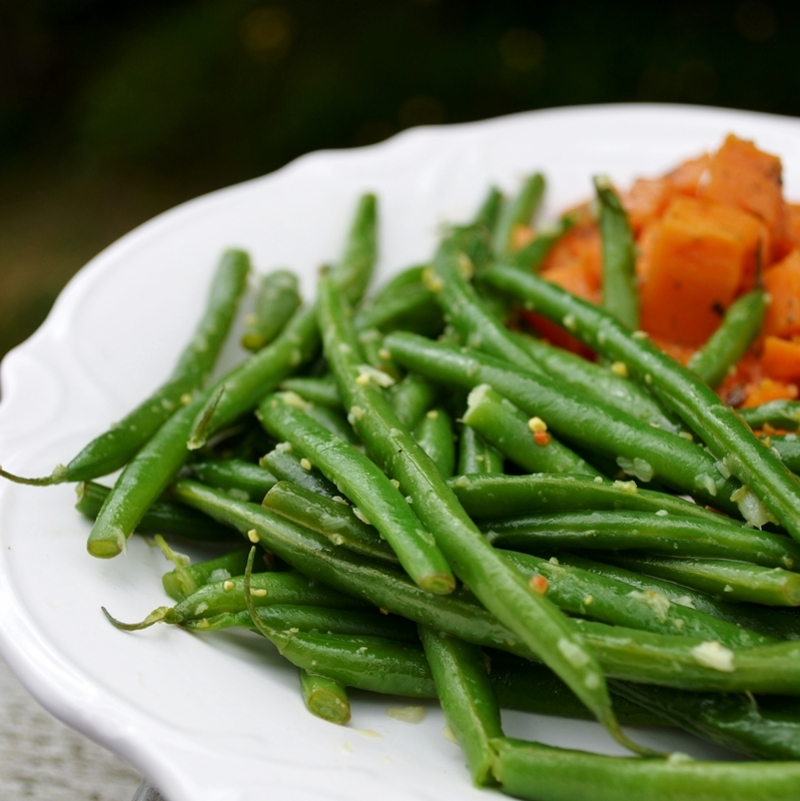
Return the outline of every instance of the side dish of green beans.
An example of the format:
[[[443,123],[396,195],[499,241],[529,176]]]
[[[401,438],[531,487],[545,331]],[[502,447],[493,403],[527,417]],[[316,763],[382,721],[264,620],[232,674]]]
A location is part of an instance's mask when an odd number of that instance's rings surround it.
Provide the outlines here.
[[[8,480],[39,484],[79,481],[78,511],[94,520],[87,550],[105,559],[123,552],[132,533],[153,534],[174,566],[162,579],[170,600],[138,622],[109,621],[127,632],[166,622],[196,633],[239,627],[269,640],[299,671],[298,690],[312,715],[343,726],[352,717],[348,689],[439,700],[476,784],[538,801],[570,801],[581,796],[618,801],[796,800],[800,781],[800,485],[794,434],[762,440],[751,429],[767,423],[794,431],[800,414],[792,404],[770,404],[741,417],[712,390],[758,334],[768,300],[760,290],[743,297],[687,371],[633,330],[638,324],[631,230],[622,205],[607,178],[594,179],[605,272],[602,308],[587,304],[536,275],[546,252],[570,227],[569,217],[514,253],[512,231],[531,222],[545,189],[544,177],[537,173],[508,201],[493,187],[473,220],[447,229],[428,264],[410,266],[374,293],[369,288],[378,253],[378,198],[361,196],[338,259],[321,271],[316,298],[303,305],[292,272],[280,268],[261,279],[242,342],[248,356],[216,382],[207,382],[246,285],[250,259],[238,249],[223,254],[203,318],[168,382],[128,417],[46,478],[25,479],[0,470]],[[501,708],[597,720],[634,756],[604,756],[507,738]],[[710,763],[651,751],[620,724],[678,727],[752,760]],[[513,328],[521,304],[562,326],[602,357],[591,364]],[[187,542],[209,550],[207,559],[187,564],[167,542]],[[95,481],[122,468],[112,487]]]

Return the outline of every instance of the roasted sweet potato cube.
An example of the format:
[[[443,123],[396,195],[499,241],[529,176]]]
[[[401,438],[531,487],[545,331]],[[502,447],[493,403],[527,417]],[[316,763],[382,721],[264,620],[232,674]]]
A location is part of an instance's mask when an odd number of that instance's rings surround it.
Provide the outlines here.
[[[794,250],[785,258],[765,272],[763,280],[765,288],[770,295],[770,303],[767,309],[763,329],[764,334],[785,337],[800,334],[800,250]]]

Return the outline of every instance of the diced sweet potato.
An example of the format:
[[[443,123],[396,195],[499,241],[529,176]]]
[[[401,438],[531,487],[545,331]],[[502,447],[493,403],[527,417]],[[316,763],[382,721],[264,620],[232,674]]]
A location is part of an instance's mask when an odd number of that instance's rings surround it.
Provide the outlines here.
[[[773,336],[766,336],[764,340],[762,355],[761,359],[764,372],[768,377],[781,381],[795,382],[800,380],[800,343]]]
[[[679,196],[670,205],[660,222],[655,225],[646,255],[647,263],[638,269],[641,280],[641,324],[643,329],[654,335],[681,345],[699,346],[714,332],[727,308],[738,293],[753,286],[757,254],[765,234],[763,223],[746,212],[693,198]]]
[[[764,286],[770,296],[770,303],[767,309],[763,327],[764,336],[788,337],[800,333],[800,250],[793,250],[786,258],[766,271],[763,278]]]
[[[764,378],[757,384],[749,388],[746,399],[742,405],[745,407],[757,406],[775,400],[781,400],[785,399],[792,400],[798,398],[798,389],[797,385],[793,383],[789,383],[768,378]]]
[[[562,237],[555,244],[546,257],[541,269],[542,277],[549,278],[549,273],[555,270],[570,270],[579,268],[585,272],[587,281],[596,283],[599,288],[602,271],[602,250],[600,234],[596,224],[592,221],[582,221],[577,223]]]
[[[700,196],[729,207],[741,209],[755,215],[765,222],[770,232],[772,242],[782,242],[784,223],[784,204],[782,192],[782,167],[779,157],[758,150],[752,142],[739,139],[733,135],[729,135],[720,149],[712,156],[709,168],[709,181],[700,188]],[[764,251],[765,265],[772,261],[772,251]]]
[[[783,240],[776,245],[776,258],[779,259],[783,258],[794,249],[800,248],[800,204],[786,203],[784,210],[784,221]]]
[[[692,196],[697,195],[703,178],[709,168],[710,158],[708,154],[704,154],[699,157],[684,162],[666,176],[677,193]]]

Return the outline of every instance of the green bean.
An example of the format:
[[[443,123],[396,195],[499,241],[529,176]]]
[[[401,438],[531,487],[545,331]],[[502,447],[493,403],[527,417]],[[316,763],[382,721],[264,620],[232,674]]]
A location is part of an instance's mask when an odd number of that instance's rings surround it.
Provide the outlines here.
[[[783,436],[779,436],[773,435],[767,438],[763,438],[762,442],[777,451],[784,465],[794,473],[800,473],[800,440],[796,434],[790,434]]]
[[[594,801],[727,801],[738,798],[754,801],[789,801],[795,799],[800,778],[800,764],[793,762],[774,762],[769,764],[696,761],[681,755],[665,760],[648,760],[626,757],[614,757],[552,747],[540,744],[502,737],[490,743],[497,753],[494,771],[503,791],[509,795],[533,801],[573,801],[577,798],[590,798]]]
[[[775,428],[794,431],[800,428],[800,402],[788,400],[775,400],[757,406],[737,409],[739,415],[752,429],[758,429],[767,424]]]
[[[542,659],[515,633],[504,625],[462,588],[446,596],[435,596],[420,589],[402,572],[334,547],[324,538],[253,504],[236,500],[200,484],[183,479],[176,482],[174,490],[181,500],[242,531],[310,578],[386,610],[473,643],[511,652],[529,659]],[[617,626],[573,620],[608,675],[612,677],[686,689],[800,695],[800,643],[784,642],[733,651],[697,638],[656,634]]]
[[[608,559],[624,567],[653,575],[706,592],[719,599],[738,602],[748,602],[770,606],[800,606],[800,575],[778,568],[768,568],[737,561],[693,558],[674,558],[650,556],[628,556],[603,554],[602,559]]]
[[[290,443],[285,442],[279,444],[275,449],[261,458],[260,464],[267,469],[281,481],[287,481],[300,486],[313,493],[331,498],[340,497],[338,488],[331,482],[316,468],[309,461],[293,451]]]
[[[294,392],[306,400],[320,406],[326,406],[336,409],[342,409],[342,403],[335,382],[331,376],[319,378],[298,376],[288,378],[279,385],[281,390]]]
[[[297,311],[275,341],[232,370],[214,386],[206,402],[197,414],[190,434],[187,438],[186,447],[192,450],[202,447],[212,435],[255,407],[260,399],[271,391],[295,369],[312,357],[317,350],[319,341],[314,308]]]
[[[346,405],[364,411],[354,416],[354,427],[371,455],[400,485],[411,501],[420,520],[432,534],[460,579],[468,584],[485,606],[503,622],[567,682],[614,736],[629,747],[638,748],[622,734],[614,717],[603,676],[594,658],[574,636],[572,624],[552,605],[534,593],[518,573],[486,543],[430,460],[400,423],[378,387],[370,380],[361,380],[362,371],[356,360],[357,346],[347,315],[347,304],[324,277],[320,282],[319,315],[325,351]]]
[[[484,227],[490,233],[494,232],[498,224],[505,203],[505,199],[502,193],[496,186],[492,185],[489,189],[481,204],[475,220],[475,224]]]
[[[227,491],[245,499],[256,501],[260,501],[277,480],[269,471],[258,465],[239,459],[209,459],[190,463],[189,467],[192,473],[202,482]]]
[[[371,279],[373,269],[377,256],[377,198],[372,194],[364,194],[359,199],[356,209],[340,260],[330,269],[331,279],[346,295],[350,303],[354,306],[360,301]]]
[[[206,308],[192,338],[180,356],[170,378],[151,395],[120,421],[85,446],[66,466],[58,465],[50,476],[37,479],[19,478],[0,469],[0,476],[23,483],[44,485],[72,481],[85,481],[109,474],[124,466],[176,410],[185,405],[187,397],[207,380],[234,317],[246,285],[250,264],[247,254],[238,250],[226,250],[217,268],[209,294]]]
[[[254,352],[272,342],[301,304],[297,276],[288,270],[276,270],[261,277],[259,284],[254,311],[245,318],[246,329],[241,338],[242,347]]]
[[[776,642],[774,638],[754,632],[683,605],[674,604],[663,594],[656,592],[642,592],[634,590],[627,584],[566,564],[560,564],[557,559],[545,560],[531,555],[506,552],[507,557],[527,576],[533,581],[545,580],[541,582],[542,591],[565,612],[620,626],[667,635],[679,633],[708,640],[715,640],[731,648],[766,644]]]
[[[162,498],[152,504],[137,525],[136,529],[137,533],[160,533],[184,542],[207,543],[224,543],[238,538],[232,529],[219,525],[204,515],[199,515],[190,510]],[[78,499],[74,508],[90,519],[96,519],[111,489],[94,482],[80,482],[76,488]]]
[[[608,177],[604,176],[595,176],[594,182],[599,209],[599,223],[602,245],[603,267],[602,282],[603,308],[631,330],[639,329],[639,295],[636,285],[635,266],[636,254],[633,234],[625,211]]]
[[[537,173],[527,177],[519,193],[500,211],[493,238],[493,250],[496,258],[503,258],[509,256],[512,250],[514,232],[517,226],[529,224],[541,201],[545,188],[545,180],[543,174]]]
[[[266,398],[259,406],[258,415],[266,430],[275,436],[288,439],[298,453],[313,464],[349,498],[358,505],[356,514],[371,521],[390,544],[408,573],[421,587],[438,594],[445,594],[453,590],[455,582],[446,560],[427,532],[423,528],[400,490],[394,486],[378,466],[361,453],[342,440],[334,436],[287,401],[286,396],[274,395]],[[350,415],[357,417],[351,405]]]
[[[436,401],[438,394],[438,389],[430,380],[415,373],[409,373],[399,382],[389,388],[389,396],[392,407],[398,418],[405,427],[412,430],[417,426],[425,413]]]
[[[449,484],[468,513],[475,518],[496,518],[499,511],[508,516],[581,510],[629,510],[690,517],[717,523],[721,516],[698,505],[667,494],[639,488],[634,481],[606,481],[579,476],[539,475],[515,476],[469,475],[450,480]]]
[[[574,566],[601,576],[620,581],[644,593],[660,593],[673,603],[701,611],[723,620],[728,621],[768,636],[785,640],[800,639],[800,627],[796,616],[788,609],[777,607],[766,607],[745,603],[730,603],[716,600],[704,592],[669,581],[631,571],[617,565],[600,562],[561,552],[558,556],[560,563]]]
[[[477,647],[424,626],[419,626],[419,635],[434,678],[437,693],[449,727],[464,751],[474,784],[478,786],[495,785],[491,770],[495,753],[488,743],[492,738],[502,736],[500,709],[486,667],[486,663],[482,651]]]
[[[718,328],[705,343],[702,348],[694,353],[686,366],[711,388],[716,389],[722,382],[728,373],[741,359],[759,335],[769,301],[767,293],[760,287],[738,297],[727,310]]]
[[[455,469],[455,448],[453,424],[449,415],[443,407],[439,406],[429,410],[422,418],[415,428],[414,435],[418,443],[433,461],[443,478],[451,478]]]
[[[650,710],[658,716],[700,737],[725,746],[743,754],[763,759],[797,760],[800,756],[800,727],[796,715],[765,709],[751,696],[726,694],[688,693],[630,682],[615,682],[610,683],[615,696],[621,696]],[[782,705],[793,699],[781,699]]]
[[[504,460],[503,455],[487,442],[472,428],[468,426],[463,426],[459,440],[458,465],[457,471],[460,476],[471,474],[502,474],[504,469]]]
[[[339,682],[324,677],[311,674],[306,670],[300,668],[299,672],[302,694],[305,705],[310,712],[321,719],[340,725],[344,725],[350,720],[351,714],[350,705],[345,686]]]
[[[391,361],[388,353],[383,347],[383,333],[374,328],[364,330],[359,332],[358,338],[362,353],[364,354],[365,362],[373,367],[382,371],[394,381],[400,378],[400,373],[397,367]]]
[[[349,505],[341,498],[337,501],[321,496],[290,482],[280,481],[268,492],[262,503],[264,507],[298,524],[327,537],[331,543],[368,557],[393,565],[399,564],[396,554],[373,526],[368,525],[356,517]]]
[[[515,369],[507,363],[477,351],[457,349],[410,334],[398,332],[387,336],[386,344],[397,361],[409,368],[442,382],[471,388],[486,382],[525,413],[541,417],[553,432],[569,442],[584,443],[596,452],[616,459],[624,471],[643,480],[657,478],[668,486],[691,495],[724,510],[736,511],[737,505],[732,499],[738,484],[725,478],[719,471],[717,460],[700,447],[677,435],[654,428],[612,407],[569,390],[550,378]]]
[[[737,499],[745,519],[757,525],[773,516],[796,539],[800,539],[800,485],[794,476],[769,449],[763,448],[752,434],[746,423],[708,387],[646,340],[635,336],[601,310],[572,296],[552,284],[537,277],[498,265],[485,276],[487,281],[536,305],[537,311],[552,320],[566,325],[571,333],[607,358],[623,363],[628,371],[653,389],[707,445],[712,454],[724,464],[727,471],[741,481],[744,489]]]
[[[244,548],[222,556],[192,564],[186,564],[178,565],[171,571],[162,576],[162,586],[169,597],[176,601],[181,601],[195,592],[203,586],[212,582],[226,580],[243,573],[245,568],[249,549]]]
[[[547,255],[556,242],[574,225],[574,217],[570,215],[564,215],[553,225],[540,227],[535,238],[523,248],[501,260],[505,264],[532,272],[538,272],[541,268]]]
[[[213,386],[197,394],[193,400],[171,417],[141,449],[124,469],[107,498],[90,533],[87,548],[92,555],[103,558],[110,558],[124,551],[127,539],[139,523],[143,515],[177,474],[187,458],[187,443],[198,419],[202,419],[210,401],[223,395],[216,407],[215,419],[233,419],[251,407],[257,398],[276,386],[290,371],[313,353],[317,345],[317,327],[313,313],[299,312],[274,342],[231,371]]]
[[[291,398],[291,403],[332,433],[351,445],[358,445],[358,440],[342,411],[338,409],[333,409],[324,405],[319,406],[311,402],[307,402],[300,396],[295,393],[283,393],[284,397]]]
[[[529,472],[578,474],[593,477],[601,475],[584,460],[549,434],[545,422],[537,417],[530,418],[486,384],[479,384],[469,394],[466,412],[463,417],[464,424],[475,429],[480,435],[507,457]]]
[[[638,550],[645,553],[739,560],[767,567],[800,568],[800,545],[785,536],[744,528],[721,519],[717,522],[644,512],[616,511],[589,511],[534,515],[484,521],[480,526],[496,546],[534,552],[544,549],[584,550],[588,549],[617,551]]]
[[[515,339],[548,375],[589,396],[609,404],[647,423],[672,432],[680,432],[680,427],[663,409],[656,399],[629,378],[616,374],[606,365],[596,364],[566,350],[553,346],[526,334],[515,334]]]

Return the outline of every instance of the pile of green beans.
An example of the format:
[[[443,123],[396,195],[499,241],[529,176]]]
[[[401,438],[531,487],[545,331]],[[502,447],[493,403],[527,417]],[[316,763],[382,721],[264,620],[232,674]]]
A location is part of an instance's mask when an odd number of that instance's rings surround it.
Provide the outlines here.
[[[254,352],[214,384],[203,385],[243,291],[248,259],[238,250],[225,254],[199,334],[210,346],[189,345],[172,379],[147,404],[160,406],[158,421],[140,410],[39,484],[80,480],[78,510],[95,521],[87,546],[94,556],[116,556],[134,530],[219,549],[192,565],[158,538],[174,567],[162,580],[173,606],[158,606],[137,623],[110,622],[128,632],[167,622],[197,633],[237,627],[262,635],[299,669],[299,689],[310,712],[342,726],[352,717],[348,688],[439,700],[476,784],[535,799],[619,798],[794,799],[800,771],[800,591],[800,451],[794,434],[757,439],[747,425],[798,428],[798,404],[772,403],[738,416],[711,391],[759,333],[767,299],[759,289],[741,299],[687,370],[654,349],[639,332],[632,233],[623,208],[608,179],[595,179],[604,265],[603,308],[587,305],[534,275],[548,249],[572,224],[568,216],[514,253],[515,229],[530,222],[545,189],[539,173],[509,202],[493,187],[472,223],[449,230],[427,264],[408,267],[371,297],[368,291],[377,254],[377,198],[361,197],[339,259],[321,273],[315,303],[303,307],[293,275],[282,269],[263,278],[242,344]],[[504,736],[501,707],[596,720],[639,757],[606,757],[512,740]],[[654,753],[621,730],[619,723],[674,726],[769,764],[706,763]],[[517,302],[536,309],[594,348],[606,361],[592,364],[508,328],[505,317]],[[94,480],[124,467],[113,488]],[[131,437],[144,413],[148,422],[139,440]]]

